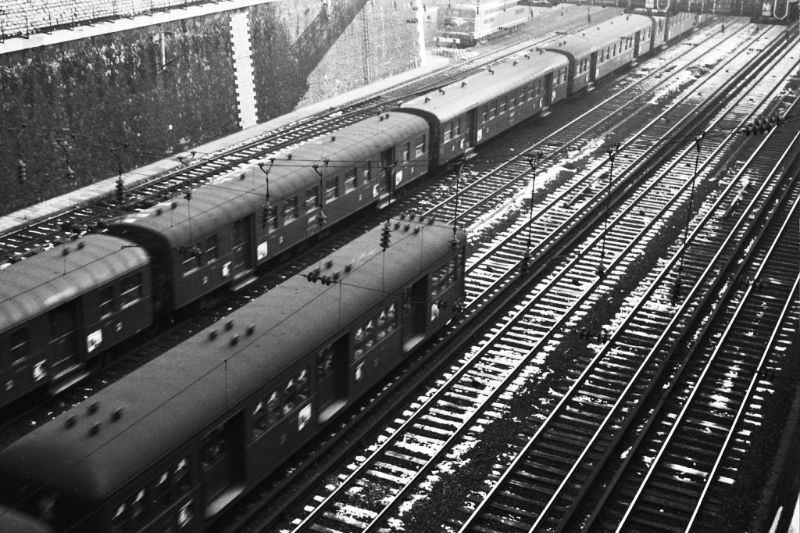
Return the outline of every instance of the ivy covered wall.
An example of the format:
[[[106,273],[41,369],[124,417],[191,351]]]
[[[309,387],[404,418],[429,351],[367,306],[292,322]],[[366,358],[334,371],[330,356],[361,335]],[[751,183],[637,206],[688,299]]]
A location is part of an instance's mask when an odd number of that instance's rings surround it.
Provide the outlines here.
[[[131,170],[238,131],[237,93],[231,39],[231,15],[224,11],[216,14],[0,55],[0,185],[5,193],[0,200],[0,214],[5,214],[74,189]],[[287,113],[299,105],[324,99],[365,83],[364,57],[369,61],[369,82],[414,67],[419,53],[412,25],[398,23],[412,14],[411,2],[390,0],[287,0],[257,5],[247,9],[259,123]],[[24,162],[27,181],[19,182],[18,161]],[[364,47],[364,24],[368,24],[369,47]],[[66,179],[67,167],[72,168],[72,179]]]

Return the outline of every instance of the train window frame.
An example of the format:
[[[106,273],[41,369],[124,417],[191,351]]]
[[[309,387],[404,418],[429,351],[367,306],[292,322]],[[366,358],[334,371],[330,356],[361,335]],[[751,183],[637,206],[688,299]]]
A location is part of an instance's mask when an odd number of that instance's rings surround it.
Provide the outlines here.
[[[425,155],[426,151],[426,136],[424,133],[417,141],[415,148],[415,158],[419,158]]]
[[[339,195],[339,189],[338,176],[331,176],[325,179],[325,204],[331,203],[338,199]]]
[[[357,167],[353,167],[345,171],[344,180],[344,184],[345,194],[346,194],[356,189],[358,185],[358,171]]]
[[[201,439],[200,448],[200,466],[203,471],[207,471],[220,461],[228,450],[229,443],[226,437],[225,429],[225,425],[221,424],[210,431]]]
[[[184,276],[185,276],[194,272],[202,265],[202,255],[201,240],[194,243],[180,248],[182,270]],[[121,288],[120,301],[123,302],[122,291]],[[126,308],[122,304],[121,309]]]
[[[280,228],[280,222],[278,214],[279,212],[278,206],[273,204],[269,204],[264,207],[262,214],[262,228],[265,228],[270,234],[276,231]]]
[[[207,263],[213,262],[219,258],[218,238],[216,234],[212,234],[206,237],[206,243],[204,256]]]
[[[283,209],[283,219],[285,225],[293,221],[299,217],[299,199],[298,195],[293,195],[285,199]]]
[[[252,442],[260,438],[268,432],[271,426],[266,397],[261,397],[250,410],[251,426],[251,431],[250,431]]]
[[[101,321],[112,317],[116,308],[115,287],[110,284],[98,289],[97,295],[98,314]]]
[[[12,366],[25,361],[29,357],[30,336],[27,331],[27,327],[25,326],[11,332],[9,336],[9,354]],[[14,354],[19,351],[23,351],[22,355],[16,355]],[[20,340],[15,339],[18,336],[23,336],[24,338]]]
[[[138,271],[123,277],[120,281],[120,310],[124,310],[134,306],[143,300],[143,279],[142,272]],[[133,283],[129,286],[125,286],[129,282]],[[128,299],[131,294],[133,298]]]
[[[405,161],[410,161],[411,157],[411,142],[407,142],[403,145],[402,150],[402,160]]]
[[[315,211],[321,207],[319,200],[319,185],[315,185],[305,190],[305,194],[304,207],[306,213],[310,213]]]

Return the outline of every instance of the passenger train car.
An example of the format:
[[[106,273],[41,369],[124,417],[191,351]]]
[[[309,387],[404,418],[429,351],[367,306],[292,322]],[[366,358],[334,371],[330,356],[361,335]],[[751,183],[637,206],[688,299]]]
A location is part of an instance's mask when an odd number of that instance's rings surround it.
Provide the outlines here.
[[[40,520],[31,517],[4,506],[0,505],[0,532],[7,533],[53,533],[53,529],[45,523]]]
[[[484,0],[484,1],[450,4],[444,8],[444,13],[436,41],[441,46],[464,47],[474,46],[478,42],[504,31],[512,29],[529,21],[533,15],[530,7],[519,5],[518,0]]]
[[[49,523],[55,530],[132,532],[199,531],[322,430],[335,415],[363,395],[422,342],[430,338],[457,313],[462,297],[466,239],[463,231],[454,234],[451,227],[414,217],[395,219],[349,243],[314,266],[295,276],[26,436],[0,452],[0,492],[3,502]],[[381,251],[384,234],[392,241]]]
[[[214,291],[246,285],[258,267],[319,233],[322,228],[370,206],[385,206],[394,195],[429,172],[460,158],[465,152],[529,118],[550,110],[554,105],[692,28],[699,21],[695,15],[653,16],[628,14],[600,23],[580,34],[564,36],[546,49],[535,50],[403,103],[398,109],[371,117],[235,172],[176,198],[111,222],[106,235],[89,235],[0,270],[0,407],[44,384],[58,391],[84,376],[89,362],[167,314],[199,301]]]

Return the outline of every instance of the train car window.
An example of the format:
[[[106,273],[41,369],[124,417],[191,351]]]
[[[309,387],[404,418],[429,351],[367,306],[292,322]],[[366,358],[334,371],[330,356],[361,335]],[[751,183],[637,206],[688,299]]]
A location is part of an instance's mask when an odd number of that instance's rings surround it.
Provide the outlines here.
[[[488,119],[491,120],[495,118],[497,107],[497,102],[496,100],[492,100],[489,105],[488,112]]]
[[[449,142],[451,139],[451,132],[452,122],[447,122],[443,127],[443,135],[442,142],[445,143]]]
[[[368,182],[372,179],[371,172],[371,164],[368,160],[366,168],[364,168],[362,174],[362,178],[364,182]]]
[[[181,529],[185,528],[190,525],[193,519],[193,516],[191,508],[194,500],[190,500],[185,503],[179,508],[177,518],[178,524]]]
[[[356,361],[360,359],[364,356],[365,352],[363,346],[364,340],[364,336],[365,332],[363,327],[358,327],[355,332],[353,340],[354,348],[353,354]]]
[[[318,382],[330,376],[333,371],[333,365],[334,351],[332,346],[327,346],[319,352],[317,356],[316,369]]]
[[[254,440],[262,436],[266,431],[269,426],[269,419],[266,405],[264,401],[259,401],[254,407],[252,411],[252,428],[251,433],[253,440]]]
[[[267,229],[269,233],[273,232],[279,228],[279,222],[277,214],[278,210],[277,206],[271,205],[267,205],[262,212],[262,227]]]
[[[190,491],[191,487],[191,481],[188,457],[184,457],[177,462],[174,468],[172,479],[172,489],[175,494],[174,500]]]
[[[170,505],[170,489],[171,485],[170,472],[168,468],[160,474],[153,482],[151,490],[151,496],[154,505],[162,509]]]
[[[128,525],[128,509],[126,503],[121,503],[116,509],[111,521],[112,526],[115,530],[122,531],[126,530],[129,526]]]
[[[209,468],[225,453],[227,446],[227,442],[224,435],[223,427],[217,427],[208,435],[203,439],[202,446],[201,465],[204,470]]]
[[[120,296],[121,304],[121,309],[125,309],[135,304],[141,300],[142,296],[142,277],[140,272],[137,272],[122,279],[121,284],[121,292]]]
[[[181,247],[180,252],[182,259],[182,265],[184,274],[190,272],[199,267],[202,255],[202,249],[199,242],[192,245]]]
[[[283,392],[284,399],[282,411],[283,415],[287,415],[297,406],[296,385],[293,377],[284,385],[284,394]]]
[[[283,215],[284,223],[288,223],[296,219],[299,215],[299,204],[298,206],[299,199],[297,195],[289,197],[285,200]]]
[[[315,210],[320,207],[319,202],[319,187],[318,185],[306,190],[305,203],[305,208],[306,212],[310,212]]]
[[[11,364],[24,360],[28,355],[28,332],[23,328],[16,331],[11,334]]]
[[[129,507],[130,519],[131,525],[138,528],[144,523],[147,509],[145,503],[145,489],[140,489],[134,496]]]
[[[415,147],[415,158],[419,158],[425,154],[426,139],[426,135],[423,134],[418,140]]]
[[[113,314],[114,306],[114,286],[108,286],[98,290],[98,310],[101,319],[107,319]]]
[[[506,112],[507,108],[507,101],[505,98],[501,98],[503,99],[500,99],[499,108],[499,113],[502,113]]]
[[[410,142],[408,142],[403,146],[402,153],[402,160],[406,161],[410,160],[411,148]]]
[[[346,171],[344,180],[345,192],[349,192],[353,190],[357,187],[357,168],[353,166],[353,168]]]
[[[373,347],[375,343],[375,324],[374,320],[369,320],[364,327],[364,347],[365,351],[369,351]]]
[[[269,423],[272,424],[277,423],[281,416],[280,409],[280,400],[279,395],[277,390],[271,393],[267,404]]]
[[[326,203],[329,203],[333,201],[339,196],[338,185],[338,176],[333,176],[326,179]]]
[[[309,398],[310,394],[310,390],[307,370],[303,368],[299,373],[296,380],[296,388],[297,400],[300,404],[304,402]]]
[[[209,235],[206,240],[205,257],[208,262],[216,260],[218,257],[218,241],[216,235]]]

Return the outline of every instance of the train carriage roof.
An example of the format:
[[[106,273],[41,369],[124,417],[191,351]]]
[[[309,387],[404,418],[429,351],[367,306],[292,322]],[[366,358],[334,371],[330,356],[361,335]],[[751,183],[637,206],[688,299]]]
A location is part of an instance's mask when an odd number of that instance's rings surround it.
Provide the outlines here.
[[[554,44],[546,47],[550,50],[564,52],[574,57],[582,58],[612,43],[616,40],[633,35],[637,32],[652,27],[652,20],[646,16],[634,14],[626,14],[609,19],[581,32],[565,36]]]
[[[115,232],[128,226],[135,226],[146,231],[155,233],[175,247],[192,243],[226,225],[253,212],[262,205],[264,194],[264,175],[256,166],[255,170],[237,172],[191,191],[191,199],[181,195],[136,213],[129,214],[110,225],[111,231]]]
[[[199,431],[221,421],[231,408],[297,363],[298,359],[337,337],[364,313],[385,303],[386,295],[406,286],[425,269],[447,255],[453,244],[451,227],[399,220],[400,228],[392,230],[390,247],[383,254],[379,247],[380,227],[336,251],[320,263],[324,276],[339,272],[342,283],[327,285],[309,282],[302,274],[292,278],[115,383],[0,452],[0,475],[24,478],[82,498],[101,500],[195,436]],[[96,412],[90,414],[90,405],[97,404]],[[90,430],[94,424],[100,424],[95,434]],[[250,324],[255,330],[248,334]]]
[[[8,330],[74,299],[80,295],[147,265],[148,257],[143,249],[125,240],[108,235],[90,234],[78,240],[57,246],[6,268],[0,272],[0,333]]]
[[[156,234],[174,247],[190,244],[239,219],[255,212],[262,207],[266,193],[266,171],[269,171],[269,192],[274,201],[296,194],[319,182],[319,175],[311,168],[314,163],[323,164],[324,160],[330,160],[326,173],[334,168],[361,166],[377,154],[404,141],[412,141],[427,132],[427,124],[422,118],[402,113],[383,113],[350,125],[296,147],[274,161],[274,165],[270,169],[268,159],[263,162],[263,170],[256,164],[233,172],[220,179],[192,190],[190,201],[181,195],[137,213],[130,214],[112,224],[112,231],[117,231],[131,225]]]
[[[490,70],[484,70],[465,79],[408,101],[402,104],[401,109],[413,109],[432,114],[441,122],[445,122],[511,91],[517,89],[547,73],[567,66],[569,61],[562,55],[540,50],[530,52],[525,56],[521,56],[515,60],[493,65]]]
[[[290,196],[318,183],[320,178],[312,166],[316,164],[325,177],[334,176],[337,170],[357,167],[364,168],[365,162],[370,161],[373,166],[380,162],[374,159],[382,152],[404,142],[411,142],[413,147],[416,140],[427,134],[428,126],[424,119],[407,113],[386,112],[357,122],[339,130],[316,138],[292,150],[290,160],[285,157],[275,161],[274,169],[270,173],[270,195],[276,199]]]

